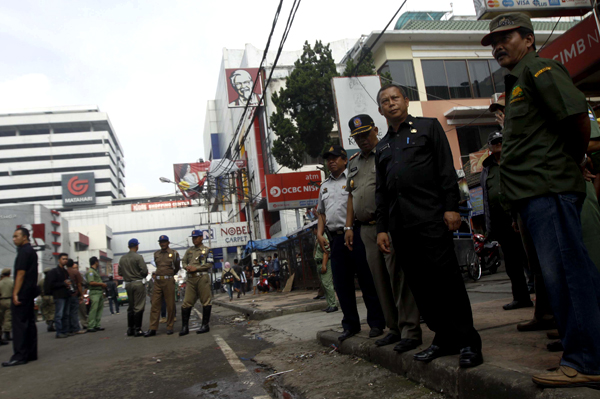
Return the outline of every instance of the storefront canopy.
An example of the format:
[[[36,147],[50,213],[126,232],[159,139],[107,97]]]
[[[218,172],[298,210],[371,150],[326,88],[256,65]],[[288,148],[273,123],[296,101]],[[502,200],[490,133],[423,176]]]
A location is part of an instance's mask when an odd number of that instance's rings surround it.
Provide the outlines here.
[[[251,241],[247,243],[244,253],[247,254],[251,252],[259,251],[263,252],[268,251],[273,251],[277,249],[277,245],[283,241],[287,240],[287,237],[278,237],[280,238],[267,239]]]

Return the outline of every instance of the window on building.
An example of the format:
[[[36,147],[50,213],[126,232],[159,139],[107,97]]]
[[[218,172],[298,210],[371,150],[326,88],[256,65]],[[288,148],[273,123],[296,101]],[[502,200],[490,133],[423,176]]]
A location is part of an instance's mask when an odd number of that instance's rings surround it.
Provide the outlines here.
[[[466,126],[456,128],[461,156],[463,163],[469,160],[469,154],[481,150],[487,143],[487,139],[490,133],[501,130],[500,126],[496,125],[487,125],[483,126]]]
[[[431,60],[433,61],[422,61],[422,66],[428,100],[450,99],[446,74],[443,61]]]
[[[23,136],[30,135],[45,135],[50,134],[50,129],[48,128],[22,128],[24,129],[19,129],[19,135]]]
[[[496,60],[488,60],[492,74],[493,80],[495,87],[495,93],[500,93],[505,91],[504,77],[508,74],[508,70],[500,66]]]
[[[469,60],[468,62],[470,78],[470,83],[472,87],[474,97],[477,98],[491,97],[495,92],[488,60]]]
[[[465,61],[445,61],[446,73],[451,98],[472,98],[470,87],[468,74]]]
[[[111,246],[111,241],[112,241],[111,237],[106,237],[107,247],[108,250],[112,249]]]
[[[412,101],[418,101],[420,99],[416,83],[414,68],[412,60],[391,60],[393,61],[388,61],[379,69],[378,74],[382,74],[388,72],[390,73],[394,82],[406,88],[408,98]]]

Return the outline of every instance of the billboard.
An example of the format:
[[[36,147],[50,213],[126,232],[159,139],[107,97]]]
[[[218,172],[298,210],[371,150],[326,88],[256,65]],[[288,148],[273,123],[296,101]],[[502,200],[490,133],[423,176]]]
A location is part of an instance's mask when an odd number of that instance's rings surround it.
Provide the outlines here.
[[[91,171],[86,173],[70,174],[62,174],[62,194],[63,206],[67,207],[85,205],[92,205],[96,203],[95,182],[94,175]]]
[[[347,122],[353,117],[359,114],[368,114],[375,121],[375,126],[379,128],[379,138],[381,139],[387,132],[387,120],[379,113],[376,98],[377,93],[381,87],[381,82],[379,76],[372,76],[348,77],[336,77],[332,78],[333,93],[335,104],[338,124],[342,145],[350,155],[360,149],[350,135],[350,129]]]
[[[233,68],[231,69],[225,69],[226,80],[229,105],[230,108],[241,108],[245,107],[247,103],[252,107],[257,107],[262,91],[262,83],[258,68]],[[252,91],[255,81],[257,83]]]
[[[315,206],[318,201],[319,190],[321,182],[321,171],[312,171],[310,172],[301,172],[266,175],[265,178],[266,182],[268,211],[277,211],[285,209],[290,209],[307,208]]]
[[[474,4],[478,21],[479,19],[492,19],[499,15],[510,12],[524,12],[532,18],[537,18],[557,16],[577,16],[584,15],[592,9],[591,5],[589,0],[474,0]]]
[[[194,163],[174,164],[174,173],[175,181],[180,189],[183,196],[189,199],[198,197],[199,193],[206,179],[207,174],[210,168],[210,162],[205,162],[201,163]]]
[[[219,248],[239,246],[245,246],[250,239],[250,236],[247,222],[237,222],[233,223],[212,224],[209,226],[200,226],[198,229],[203,231],[203,244],[212,248]]]

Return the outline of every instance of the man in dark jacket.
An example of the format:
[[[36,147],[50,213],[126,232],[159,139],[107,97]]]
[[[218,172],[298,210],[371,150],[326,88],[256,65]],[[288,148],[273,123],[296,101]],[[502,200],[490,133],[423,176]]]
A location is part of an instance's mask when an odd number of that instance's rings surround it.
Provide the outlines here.
[[[500,182],[500,159],[502,151],[502,132],[494,132],[489,135],[488,142],[491,154],[483,163],[484,168],[480,177],[480,182],[483,192],[484,206],[487,232],[485,237],[498,240],[504,255],[506,272],[511,281],[513,301],[503,306],[504,310],[510,310],[527,307],[532,307],[533,303],[530,298],[524,272],[524,267],[527,260],[520,234],[514,231],[512,227],[512,218],[509,212],[505,211],[502,205]]]
[[[117,286],[113,279],[113,276],[109,276],[109,280],[107,283],[107,289],[106,289],[109,302],[109,306],[110,308],[111,314],[114,314],[113,309],[113,302],[114,304],[116,313],[119,314],[118,291]]]
[[[47,273],[44,292],[51,292],[53,296],[55,304],[55,318],[56,338],[64,338],[68,337],[70,322],[69,302],[71,294],[70,288],[71,282],[66,266],[68,259],[68,254],[62,252],[59,256],[57,267]]]

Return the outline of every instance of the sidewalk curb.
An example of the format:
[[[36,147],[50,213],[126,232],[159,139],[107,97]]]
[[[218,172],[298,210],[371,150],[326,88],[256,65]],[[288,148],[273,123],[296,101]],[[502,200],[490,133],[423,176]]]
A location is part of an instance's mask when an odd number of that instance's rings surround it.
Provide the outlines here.
[[[382,347],[376,347],[373,340],[360,337],[353,337],[346,340],[341,344],[338,340],[339,332],[329,330],[317,332],[317,339],[323,346],[330,347],[333,343],[338,347],[341,353],[355,355],[423,385],[430,389],[440,392],[451,398],[466,399],[479,399],[483,398],[504,399],[553,399],[570,398],[591,399],[600,397],[600,392],[587,388],[553,389],[541,390],[531,380],[531,375],[505,369],[487,363],[471,369],[460,369],[458,365],[457,356],[451,356],[437,359],[428,364],[412,360],[415,350],[405,353],[399,354],[393,351],[393,345]]]

